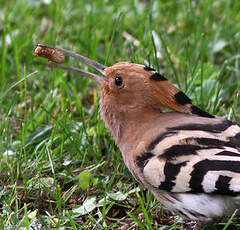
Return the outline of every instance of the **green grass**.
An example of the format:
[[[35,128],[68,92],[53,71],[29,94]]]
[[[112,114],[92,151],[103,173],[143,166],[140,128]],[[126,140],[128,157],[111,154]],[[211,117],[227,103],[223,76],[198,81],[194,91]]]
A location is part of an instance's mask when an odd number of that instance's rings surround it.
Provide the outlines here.
[[[150,193],[142,190],[129,173],[124,165],[121,154],[109,132],[104,125],[99,112],[99,93],[96,84],[83,77],[57,70],[51,70],[33,63],[41,59],[33,56],[33,51],[37,43],[54,45],[74,51],[107,65],[111,65],[119,61],[127,61],[151,65],[186,92],[196,104],[210,112],[236,121],[240,119],[238,96],[240,80],[239,64],[240,56],[240,2],[235,0],[170,1],[135,1],[131,0],[115,1],[106,0],[86,1],[61,0],[57,1],[29,0],[6,1],[0,0],[0,217],[0,229],[116,229],[123,226],[127,229],[155,229],[168,224],[170,229],[183,229],[181,220],[172,216],[154,199]],[[70,58],[68,64],[86,68]],[[234,219],[233,229],[237,229],[238,221]],[[135,40],[127,39],[126,33]],[[229,229],[229,221],[224,229]]]

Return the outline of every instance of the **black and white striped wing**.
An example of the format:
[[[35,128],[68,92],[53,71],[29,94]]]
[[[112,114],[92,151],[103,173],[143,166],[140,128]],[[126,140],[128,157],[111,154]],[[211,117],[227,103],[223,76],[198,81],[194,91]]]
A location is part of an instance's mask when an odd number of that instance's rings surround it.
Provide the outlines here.
[[[174,192],[206,193],[225,194],[234,195],[240,193],[240,127],[225,119],[218,124],[192,124],[168,128],[165,133],[161,133],[148,147],[148,151],[141,156],[137,158],[137,163],[142,172],[144,178],[146,182],[159,189]]]

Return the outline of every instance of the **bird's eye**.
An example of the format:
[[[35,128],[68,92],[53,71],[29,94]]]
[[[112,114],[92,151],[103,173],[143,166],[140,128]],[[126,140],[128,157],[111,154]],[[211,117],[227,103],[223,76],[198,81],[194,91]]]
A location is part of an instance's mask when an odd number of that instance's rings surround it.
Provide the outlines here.
[[[123,82],[123,80],[121,76],[116,76],[115,78],[115,82],[116,86],[119,86],[117,87],[122,86]]]

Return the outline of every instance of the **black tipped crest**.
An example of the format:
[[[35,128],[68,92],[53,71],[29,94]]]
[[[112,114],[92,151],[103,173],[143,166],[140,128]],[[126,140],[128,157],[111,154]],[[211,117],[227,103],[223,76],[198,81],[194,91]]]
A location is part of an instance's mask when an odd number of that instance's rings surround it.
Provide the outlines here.
[[[150,78],[151,80],[160,81],[166,81],[167,79],[162,75],[156,72],[155,74],[154,72],[153,76],[152,74]]]
[[[191,112],[196,115],[203,117],[213,118],[216,117],[212,115],[203,110],[196,106],[191,106]]]
[[[155,69],[148,66],[146,66],[145,65],[144,70],[149,71],[157,71]]]
[[[189,104],[193,103],[192,102],[192,100],[185,94],[181,91],[179,91],[179,92],[175,94],[175,98],[176,102],[177,102],[182,105]]]

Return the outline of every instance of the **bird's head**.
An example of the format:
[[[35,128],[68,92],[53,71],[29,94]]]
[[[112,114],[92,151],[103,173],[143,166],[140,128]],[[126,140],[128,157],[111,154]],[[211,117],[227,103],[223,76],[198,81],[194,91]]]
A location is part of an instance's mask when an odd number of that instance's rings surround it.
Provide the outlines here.
[[[102,82],[101,87],[102,103],[106,103],[116,107],[119,112],[139,112],[142,108],[146,108],[150,109],[154,108],[160,108],[160,104],[153,89],[151,85],[151,76],[153,73],[153,71],[146,71],[144,66],[142,65],[125,62],[121,62],[113,65],[113,66],[105,68],[103,73],[106,80]]]
[[[44,45],[37,45],[38,52],[34,55],[42,56],[56,62],[59,58],[57,56],[61,57],[64,55],[70,56],[79,60],[84,63],[93,67],[104,76],[101,76],[82,70],[75,68],[64,66],[54,63],[46,65],[63,69],[81,74],[91,78],[100,84],[101,92],[102,109],[109,107],[116,110],[119,113],[130,113],[132,112],[137,113],[144,109],[144,111],[151,110],[155,110],[161,112],[161,107],[166,107],[179,112],[191,113],[207,117],[212,117],[210,115],[192,104],[191,99],[187,97],[184,93],[171,83],[163,76],[150,67],[138,64],[124,62],[120,62],[108,67],[83,56],[71,52],[64,49],[52,47]]]

